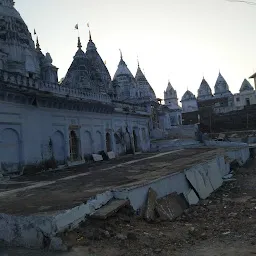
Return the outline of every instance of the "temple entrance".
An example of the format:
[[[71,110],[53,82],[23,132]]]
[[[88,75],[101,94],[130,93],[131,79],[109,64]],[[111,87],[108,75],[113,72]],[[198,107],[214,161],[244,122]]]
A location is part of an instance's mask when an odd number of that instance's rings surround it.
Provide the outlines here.
[[[79,159],[79,141],[75,131],[72,130],[70,133],[69,139],[70,143],[70,157],[71,161],[75,161]]]
[[[135,152],[138,152],[139,151],[138,146],[138,140],[135,130],[133,130],[134,145]]]
[[[112,151],[111,138],[111,137],[110,133],[106,133],[106,146],[107,152],[108,152]]]

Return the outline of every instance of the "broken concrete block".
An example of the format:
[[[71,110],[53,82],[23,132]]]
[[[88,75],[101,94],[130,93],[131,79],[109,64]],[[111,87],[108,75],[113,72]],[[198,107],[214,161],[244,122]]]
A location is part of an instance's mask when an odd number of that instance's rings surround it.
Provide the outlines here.
[[[107,152],[107,155],[110,160],[113,159],[117,158],[116,157],[115,153],[112,151],[111,152]]]
[[[195,205],[199,202],[199,198],[198,197],[193,189],[190,189],[185,195],[185,197],[187,201],[189,204],[190,205]]]
[[[196,191],[198,195],[199,195],[201,199],[206,199],[214,190],[210,181],[209,175],[209,171],[213,167],[207,164],[201,164],[196,166],[195,166],[185,171],[186,178],[187,178],[190,183]]]
[[[103,157],[100,155],[96,154],[92,154],[93,160],[96,162],[103,161]]]
[[[184,197],[179,196],[177,193],[172,193],[172,194],[157,200],[156,203],[156,211],[158,214],[161,220],[167,220],[171,221],[176,219],[178,217],[183,214],[184,210],[188,208],[188,205],[184,198]]]
[[[97,211],[90,216],[93,218],[102,219],[106,219],[111,216],[115,214],[117,212],[123,207],[129,204],[129,201],[127,200],[112,200],[106,205],[97,210]]]
[[[149,222],[151,222],[155,220],[156,218],[155,210],[157,197],[157,194],[151,187],[148,192],[148,195],[146,203],[145,216],[145,220]]]
[[[220,187],[221,187],[223,183],[222,174],[219,169],[219,167],[216,161],[215,160],[209,163],[208,173],[208,176],[210,180],[210,182],[214,190],[216,190]]]

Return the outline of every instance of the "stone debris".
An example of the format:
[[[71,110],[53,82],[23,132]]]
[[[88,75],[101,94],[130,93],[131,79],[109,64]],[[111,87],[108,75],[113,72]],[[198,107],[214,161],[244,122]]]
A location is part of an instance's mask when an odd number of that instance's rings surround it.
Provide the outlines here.
[[[117,158],[116,157],[115,152],[111,151],[112,152],[107,152],[107,155],[110,160],[113,159]]]
[[[158,213],[160,220],[167,220],[171,221],[183,214],[184,210],[188,208],[188,205],[184,198],[183,198],[176,193],[172,193],[172,194],[157,200],[156,203],[156,212]]]
[[[94,154],[92,154],[93,160],[96,162],[103,161],[103,159],[102,155]]]
[[[109,203],[97,210],[90,216],[93,218],[102,219],[106,219],[111,216],[115,214],[121,208],[126,206],[130,203],[129,202],[128,200],[113,200],[109,202]]]
[[[190,205],[195,205],[199,202],[199,198],[198,197],[193,189],[190,189],[185,195],[185,197],[187,201],[189,204]]]
[[[156,217],[155,210],[156,206],[157,194],[151,187],[148,192],[148,195],[146,203],[145,215],[145,219],[148,223],[149,222],[155,221]]]

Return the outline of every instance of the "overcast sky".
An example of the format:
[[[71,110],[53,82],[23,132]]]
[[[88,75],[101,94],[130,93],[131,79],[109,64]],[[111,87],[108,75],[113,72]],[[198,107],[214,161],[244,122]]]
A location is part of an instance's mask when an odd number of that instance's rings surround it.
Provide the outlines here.
[[[135,74],[137,67],[137,55],[148,80],[154,89],[158,97],[163,97],[163,92],[166,88],[169,79],[181,98],[187,88],[196,94],[203,75],[213,89],[219,70],[226,79],[232,92],[238,92],[244,78],[248,78],[256,69],[256,35],[255,31],[256,17],[256,6],[239,3],[231,3],[225,0],[76,0],[16,0],[15,6],[27,24],[31,32],[36,29],[43,52],[50,52],[54,63],[59,69],[59,79],[64,77],[76,51],[77,39],[77,31],[73,28],[79,22],[81,40],[85,51],[88,40],[88,29],[86,23],[90,23],[93,39],[102,58],[106,63],[112,78],[116,70],[120,58],[119,47],[122,51],[124,59],[132,73]]]

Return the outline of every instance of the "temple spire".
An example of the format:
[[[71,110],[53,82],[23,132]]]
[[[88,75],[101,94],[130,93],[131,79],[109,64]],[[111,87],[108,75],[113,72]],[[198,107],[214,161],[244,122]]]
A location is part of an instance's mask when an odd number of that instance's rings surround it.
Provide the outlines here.
[[[36,42],[36,50],[41,51],[40,44],[39,43],[39,39],[37,35]]]
[[[123,59],[123,57],[121,49],[119,49],[120,53],[120,57],[122,61]]]
[[[78,49],[81,49],[82,47],[81,41],[79,36],[78,38],[78,44],[77,45]]]

